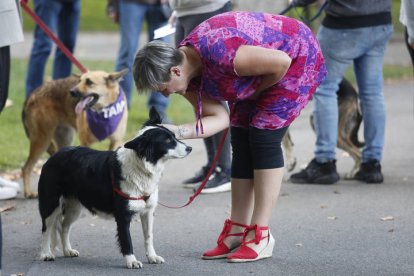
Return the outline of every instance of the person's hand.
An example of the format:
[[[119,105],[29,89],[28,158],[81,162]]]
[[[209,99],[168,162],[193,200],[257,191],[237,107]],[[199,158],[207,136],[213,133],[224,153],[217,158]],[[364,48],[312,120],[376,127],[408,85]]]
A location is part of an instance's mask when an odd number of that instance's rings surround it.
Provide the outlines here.
[[[175,26],[177,18],[176,14],[178,13],[174,10],[171,15],[169,19],[168,20],[168,24],[172,25],[170,26]]]
[[[119,23],[119,13],[115,5],[112,5],[108,4],[106,9],[107,15],[111,20],[111,21],[115,23]]]

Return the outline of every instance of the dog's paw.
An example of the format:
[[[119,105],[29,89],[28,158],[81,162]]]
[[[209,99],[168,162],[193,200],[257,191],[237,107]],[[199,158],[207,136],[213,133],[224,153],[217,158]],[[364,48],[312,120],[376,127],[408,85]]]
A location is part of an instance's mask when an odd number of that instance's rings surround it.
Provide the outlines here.
[[[51,253],[44,253],[40,254],[40,255],[39,259],[45,261],[53,261],[55,260],[55,256]]]
[[[38,197],[38,194],[35,192],[25,192],[24,194],[25,198],[30,199],[34,199]]]
[[[126,261],[127,267],[131,269],[143,268],[143,264],[140,261],[136,260],[135,256],[133,255],[125,255],[124,257]]]
[[[64,256],[67,257],[77,257],[79,256],[79,252],[77,250],[73,249],[67,249],[69,250],[64,250]]]
[[[161,264],[165,262],[164,258],[160,256],[156,255],[151,255],[153,256],[147,256],[148,260],[149,263],[152,264]]]

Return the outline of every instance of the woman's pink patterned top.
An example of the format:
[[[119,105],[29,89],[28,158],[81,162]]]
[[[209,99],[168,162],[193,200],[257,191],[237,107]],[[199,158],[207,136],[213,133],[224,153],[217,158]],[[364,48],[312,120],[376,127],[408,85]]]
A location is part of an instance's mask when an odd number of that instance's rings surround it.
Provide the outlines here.
[[[198,26],[180,43],[179,47],[187,45],[193,47],[198,53],[201,59],[203,67],[201,77],[191,80],[188,90],[193,91],[218,100],[228,101],[232,111],[231,116],[231,126],[244,127],[252,126],[262,129],[278,129],[289,125],[298,115],[311,98],[316,88],[322,81],[327,73],[321,51],[318,42],[309,28],[301,22],[288,17],[256,12],[228,12],[213,17],[205,21]],[[249,101],[248,97],[255,93],[262,80],[261,76],[245,77],[240,77],[235,72],[233,63],[237,49],[242,45],[249,45],[280,50],[288,54],[292,60],[291,66],[285,76],[277,83],[261,93],[257,99]]]

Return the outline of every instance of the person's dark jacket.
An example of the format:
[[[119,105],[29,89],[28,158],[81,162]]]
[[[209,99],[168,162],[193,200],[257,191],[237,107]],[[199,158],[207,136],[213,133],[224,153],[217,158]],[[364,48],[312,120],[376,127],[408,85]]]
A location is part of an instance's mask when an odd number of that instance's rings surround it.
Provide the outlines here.
[[[330,28],[355,28],[368,27],[388,24],[392,24],[391,15],[391,0],[328,0],[325,10],[326,15],[322,23],[323,26]],[[318,0],[294,0],[293,5],[305,6],[315,2]]]

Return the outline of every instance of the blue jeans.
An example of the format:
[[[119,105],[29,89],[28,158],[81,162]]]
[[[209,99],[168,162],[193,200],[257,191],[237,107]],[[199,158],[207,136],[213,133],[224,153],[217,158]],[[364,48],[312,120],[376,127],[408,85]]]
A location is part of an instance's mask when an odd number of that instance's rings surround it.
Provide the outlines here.
[[[76,39],[79,27],[80,7],[80,0],[67,1],[49,0],[34,0],[35,12],[50,30],[51,29],[69,50],[73,52],[76,43]],[[51,52],[53,42],[45,33],[41,28],[36,25],[33,44],[29,61],[28,70],[26,80],[26,98],[37,88],[42,85],[47,60]],[[72,64],[71,62],[60,49],[57,48],[54,56],[52,78],[57,79],[66,77],[71,74]]]
[[[314,94],[314,113],[316,133],[316,142],[315,157],[318,162],[325,162],[335,159],[335,151],[337,142],[338,122],[338,105],[336,92],[347,68],[353,63],[354,70],[358,87],[360,101],[363,118],[365,146],[362,152],[362,161],[366,162],[372,159],[381,160],[383,151],[385,131],[385,122],[386,118],[383,91],[383,73],[382,68],[385,49],[393,30],[392,24],[379,26],[351,29],[332,29],[321,26],[317,35],[325,58],[328,72],[327,76]]]
[[[166,24],[168,19],[165,16],[161,5],[156,5],[142,4],[121,0],[119,3],[119,24],[121,39],[121,43],[117,59],[115,70],[119,71],[125,68],[129,68],[129,72],[125,75],[121,85],[127,97],[128,106],[130,105],[131,99],[131,94],[133,82],[132,71],[133,62],[138,48],[140,35],[143,23],[145,18],[147,24],[149,41],[153,40],[154,30]],[[150,107],[154,106],[158,111],[162,117],[164,117],[169,101],[167,97],[158,92],[149,93],[148,103],[146,104]],[[168,38],[165,39],[168,43]]]

